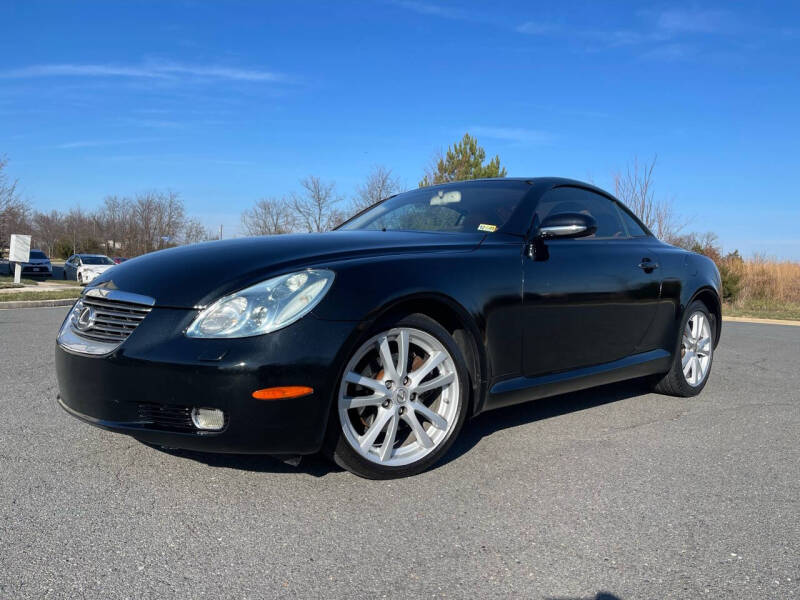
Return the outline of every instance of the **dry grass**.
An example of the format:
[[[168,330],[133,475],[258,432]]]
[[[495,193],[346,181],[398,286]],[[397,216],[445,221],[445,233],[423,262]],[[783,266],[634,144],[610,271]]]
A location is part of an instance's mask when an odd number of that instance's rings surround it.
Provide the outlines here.
[[[782,318],[800,318],[800,263],[789,261],[774,261],[758,255],[748,260],[726,258],[722,260],[730,271],[740,277],[740,288],[735,300],[729,304],[729,314]]]
[[[31,291],[9,292],[0,294],[0,308],[2,308],[2,302],[30,300],[40,300],[61,299],[76,298],[80,296],[82,290],[72,289],[51,291]]]

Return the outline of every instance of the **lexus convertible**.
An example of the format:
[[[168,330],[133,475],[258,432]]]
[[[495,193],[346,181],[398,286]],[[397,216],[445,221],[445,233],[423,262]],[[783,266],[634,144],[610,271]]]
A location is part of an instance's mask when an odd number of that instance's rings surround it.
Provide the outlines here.
[[[632,378],[646,378],[658,392],[685,397],[699,394],[707,382],[720,333],[720,275],[711,259],[661,243],[627,208],[603,190],[577,181],[554,178],[505,178],[444,184],[395,195],[361,212],[332,232],[217,241],[154,252],[97,275],[67,316],[57,337],[56,360],[60,406],[79,419],[157,446],[213,452],[300,455],[322,452],[353,473],[370,478],[395,478],[420,473],[443,457],[469,418],[495,408]]]

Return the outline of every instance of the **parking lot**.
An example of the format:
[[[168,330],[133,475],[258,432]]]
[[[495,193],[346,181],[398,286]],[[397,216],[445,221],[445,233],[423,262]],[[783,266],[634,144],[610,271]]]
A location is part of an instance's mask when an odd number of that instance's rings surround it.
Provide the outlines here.
[[[442,465],[418,477],[390,482],[365,481],[311,457],[295,469],[271,458],[168,453],[78,422],[57,407],[52,351],[56,332],[67,308],[0,310],[0,405],[4,422],[0,436],[0,598],[157,597],[228,598],[312,597],[339,598],[418,597],[477,598],[788,598],[800,596],[800,554],[800,327],[726,323],[710,382],[699,399],[678,399],[650,394],[638,383],[621,384],[487,413],[470,423]]]

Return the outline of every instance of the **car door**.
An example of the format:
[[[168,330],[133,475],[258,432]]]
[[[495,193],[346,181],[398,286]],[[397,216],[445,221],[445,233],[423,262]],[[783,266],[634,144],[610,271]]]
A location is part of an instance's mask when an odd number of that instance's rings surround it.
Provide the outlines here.
[[[68,279],[77,279],[77,267],[78,257],[73,254],[65,263],[65,269],[66,275]]]
[[[552,189],[541,197],[534,214],[533,235],[544,218],[551,215],[577,212],[591,215],[599,226],[592,236],[570,239],[535,240],[524,262],[523,303],[523,373],[530,377],[611,362],[635,353],[655,317],[660,290],[658,260],[653,250],[651,237],[642,230],[644,237],[632,235],[623,220],[622,210],[614,200],[584,188],[564,186]]]

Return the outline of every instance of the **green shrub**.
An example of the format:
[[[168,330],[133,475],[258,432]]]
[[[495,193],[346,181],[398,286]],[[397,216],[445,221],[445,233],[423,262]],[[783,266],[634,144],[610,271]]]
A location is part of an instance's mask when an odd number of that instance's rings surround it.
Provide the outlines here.
[[[728,302],[734,302],[738,297],[741,290],[742,282],[741,274],[728,263],[726,256],[726,260],[719,261],[717,265],[720,272],[722,283],[722,291],[723,301]]]

